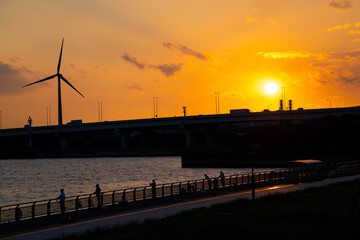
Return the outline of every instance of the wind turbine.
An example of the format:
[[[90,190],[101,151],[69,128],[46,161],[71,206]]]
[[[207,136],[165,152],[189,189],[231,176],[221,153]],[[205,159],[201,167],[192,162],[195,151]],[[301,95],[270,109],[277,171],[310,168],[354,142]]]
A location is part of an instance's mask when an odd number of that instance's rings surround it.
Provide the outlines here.
[[[57,69],[57,73],[54,75],[50,76],[38,81],[28,84],[22,87],[25,87],[38,83],[49,80],[53,78],[58,77],[58,125],[61,126],[62,124],[62,113],[61,94],[61,79],[71,87],[83,97],[86,98],[66,79],[65,78],[61,73],[60,75],[60,70],[62,55],[64,39],[63,37],[62,42],[61,49],[58,64]]]

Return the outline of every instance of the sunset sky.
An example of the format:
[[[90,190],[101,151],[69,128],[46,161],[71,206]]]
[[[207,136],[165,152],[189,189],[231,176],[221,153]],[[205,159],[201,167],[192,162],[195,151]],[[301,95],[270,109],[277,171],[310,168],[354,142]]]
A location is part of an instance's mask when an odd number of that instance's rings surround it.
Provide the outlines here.
[[[62,83],[63,124],[75,119],[81,119],[85,122],[98,122],[98,101],[103,103],[103,121],[148,118],[153,118],[153,97],[158,97],[158,117],[182,116],[182,106],[187,106],[188,115],[216,114],[215,92],[220,92],[220,113],[229,113],[230,109],[247,108],[254,112],[269,108],[274,111],[278,109],[281,96],[281,87],[285,87],[286,99],[293,99],[294,108],[320,108],[337,107],[360,106],[360,0],[188,0],[136,0],[131,1],[115,0],[64,0],[60,1],[38,0],[0,0],[0,105],[2,128],[24,127],[30,115],[34,126],[47,125],[46,107],[51,106],[51,124],[57,124],[57,78],[25,88],[21,87],[56,73],[62,38],[64,42],[61,72],[86,98],[83,98],[66,84]],[[269,81],[278,85],[278,92],[271,94],[264,90]]]

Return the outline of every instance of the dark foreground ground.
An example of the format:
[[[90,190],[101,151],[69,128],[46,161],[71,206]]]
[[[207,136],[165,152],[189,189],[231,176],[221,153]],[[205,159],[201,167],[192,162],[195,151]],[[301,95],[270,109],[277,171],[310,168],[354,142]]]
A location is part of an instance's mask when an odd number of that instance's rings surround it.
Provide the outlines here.
[[[354,203],[360,184],[360,179],[352,182],[346,182],[330,185],[325,187],[308,189],[303,191],[274,195],[258,199],[253,202],[248,200],[239,200],[209,208],[202,208],[158,220],[149,220],[139,224],[134,223],[128,225],[105,230],[97,229],[80,236],[65,237],[66,240],[75,239],[155,239],[263,239],[324,239],[328,240],[335,239],[359,239],[360,233],[359,209],[360,203],[358,198],[354,209]]]

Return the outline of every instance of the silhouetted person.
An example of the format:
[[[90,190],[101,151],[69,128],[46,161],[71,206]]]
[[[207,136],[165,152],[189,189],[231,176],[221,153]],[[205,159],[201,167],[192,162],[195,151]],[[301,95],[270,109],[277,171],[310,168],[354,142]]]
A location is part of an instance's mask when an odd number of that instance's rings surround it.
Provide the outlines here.
[[[216,195],[218,191],[218,178],[215,177],[213,183],[214,183],[213,186],[214,184],[213,189],[215,195]]]
[[[274,180],[274,171],[270,171],[270,179],[271,181]]]
[[[96,184],[96,189],[94,193],[95,195],[96,193],[97,203],[98,203],[97,206],[100,207],[101,207],[102,203],[101,202],[101,187],[100,189],[99,184]]]
[[[65,198],[66,198],[65,196],[64,189],[61,189],[60,192],[61,192],[57,199],[59,199],[61,214],[65,214]]]
[[[219,178],[221,179],[221,183],[224,189],[225,187],[225,176],[223,172],[221,170],[220,173]]]
[[[152,181],[152,183],[150,183],[150,185],[152,188],[152,198],[155,199],[156,199],[157,195],[156,197],[156,183],[154,178]]]
[[[187,191],[189,195],[192,191],[192,188],[190,182],[188,182],[187,185]]]
[[[17,205],[15,209],[15,221],[18,222],[20,221],[18,220],[20,220],[22,216],[22,212],[20,208],[19,209],[19,205]]]
[[[212,186],[211,181],[211,180],[207,174],[204,174],[205,178],[208,182],[208,186],[210,190],[211,188],[211,184]]]

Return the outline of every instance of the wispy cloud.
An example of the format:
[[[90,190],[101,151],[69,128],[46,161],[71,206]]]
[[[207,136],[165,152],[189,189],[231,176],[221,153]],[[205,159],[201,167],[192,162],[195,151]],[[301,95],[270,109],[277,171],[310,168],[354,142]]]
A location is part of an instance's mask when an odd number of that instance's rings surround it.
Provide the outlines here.
[[[161,71],[164,75],[168,77],[172,76],[177,72],[181,70],[183,65],[184,64],[181,63],[177,64],[164,64],[152,65],[148,65],[148,67],[157,69]]]
[[[351,26],[351,24],[347,23],[346,23],[342,25],[337,25],[333,27],[329,28],[327,28],[327,31],[332,31],[337,30],[350,28]]]
[[[201,60],[207,61],[208,59],[204,54],[199,51],[194,50],[188,47],[183,44],[179,43],[165,42],[163,42],[163,46],[166,48],[173,50],[176,50],[182,53],[182,54],[189,55]]]
[[[360,79],[360,49],[344,52],[328,52],[316,53],[304,51],[296,51],[274,52],[261,52],[256,54],[262,57],[272,59],[286,59],[289,61],[296,58],[303,58],[305,65],[304,65],[308,72],[309,77],[313,80],[317,82],[322,84],[326,84],[329,82],[334,82],[345,83],[349,84],[358,83]]]
[[[86,71],[75,65],[71,63],[70,62],[70,67],[75,71],[82,77],[84,78],[86,75]]]
[[[125,52],[122,56],[122,57],[125,61],[129,62],[139,68],[143,70],[147,68],[157,69],[159,70],[167,77],[173,76],[175,73],[181,70],[183,65],[182,63],[170,64],[149,64],[144,62],[140,62],[136,57],[133,57],[128,54]]]
[[[360,30],[351,30],[347,32],[349,33],[347,34],[355,35],[359,35],[360,34]]]
[[[337,11],[344,11],[349,9],[353,7],[353,3],[352,5],[351,1],[347,0],[331,0],[328,5],[328,7],[329,7]]]
[[[243,99],[245,98],[243,93],[239,92],[224,92],[223,97],[224,95],[224,98],[239,99]]]
[[[135,90],[142,91],[143,89],[139,84],[133,83],[134,84],[128,85],[125,87],[130,90]]]
[[[313,56],[315,56],[315,54],[309,52],[303,51],[287,51],[283,52],[258,52],[257,55],[259,55],[264,58],[270,58],[277,59],[288,58],[292,59],[293,58],[307,58]]]
[[[273,19],[267,19],[269,18],[262,19],[256,16],[257,11],[258,10],[254,9],[248,14],[250,15],[246,17],[246,21],[249,23],[253,23],[257,24],[264,23],[262,24],[267,25],[267,23],[274,24],[276,24],[276,21]]]
[[[27,84],[26,78],[27,79],[26,75],[29,74],[33,76],[34,78],[34,73],[30,70],[24,67],[19,67],[15,65],[7,63],[0,61],[0,94],[13,94],[22,91],[24,91],[22,87],[22,86]]]
[[[130,57],[128,53],[124,52],[124,55],[123,53],[122,58],[126,61],[131,63],[140,69],[145,69],[143,68],[147,65],[146,64],[137,60],[138,59],[134,57]]]
[[[246,19],[248,23],[260,23],[260,20],[253,16],[247,16]]]
[[[276,21],[272,19],[264,19],[264,21],[265,21],[272,24],[276,24]]]

